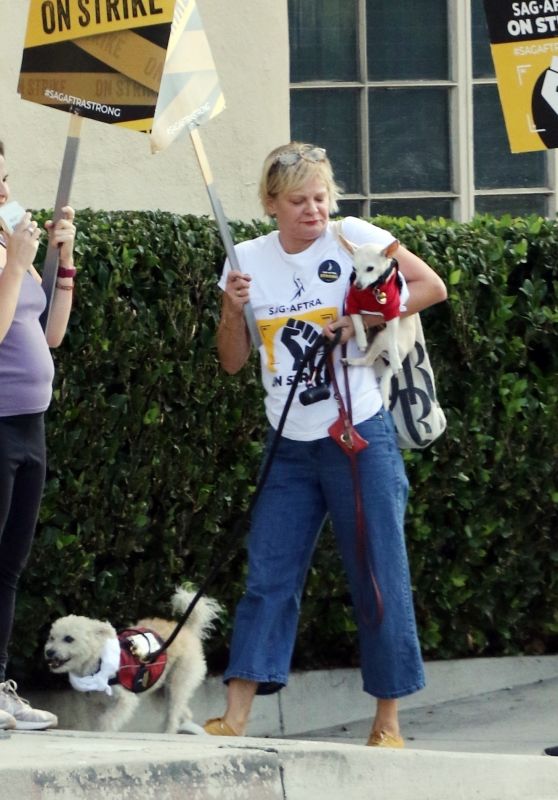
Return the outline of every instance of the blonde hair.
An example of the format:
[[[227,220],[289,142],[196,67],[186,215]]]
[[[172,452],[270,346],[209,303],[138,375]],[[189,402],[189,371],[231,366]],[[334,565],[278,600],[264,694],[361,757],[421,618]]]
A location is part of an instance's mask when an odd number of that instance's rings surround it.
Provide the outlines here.
[[[296,191],[310,179],[319,178],[325,185],[328,193],[330,213],[335,213],[338,209],[337,202],[342,193],[341,188],[335,182],[332,166],[324,150],[308,143],[293,141],[285,145],[275,148],[265,159],[259,186],[259,197],[265,212],[268,213],[268,204],[269,200],[281,194]],[[282,164],[280,158],[292,154],[300,157],[294,163]],[[315,160],[306,156],[317,150],[323,157]]]

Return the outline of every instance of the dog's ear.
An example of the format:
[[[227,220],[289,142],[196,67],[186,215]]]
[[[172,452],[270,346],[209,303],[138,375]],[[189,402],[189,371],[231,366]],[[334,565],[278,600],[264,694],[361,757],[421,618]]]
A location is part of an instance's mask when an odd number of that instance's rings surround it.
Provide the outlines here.
[[[396,239],[382,251],[382,255],[387,258],[393,257],[395,252],[401,243]]]
[[[96,637],[100,639],[106,639],[114,637],[114,628],[109,622],[105,621],[97,621],[94,632]]]
[[[343,248],[351,255],[353,255],[356,249],[356,246],[347,240],[345,238],[340,232],[338,235],[339,241]]]

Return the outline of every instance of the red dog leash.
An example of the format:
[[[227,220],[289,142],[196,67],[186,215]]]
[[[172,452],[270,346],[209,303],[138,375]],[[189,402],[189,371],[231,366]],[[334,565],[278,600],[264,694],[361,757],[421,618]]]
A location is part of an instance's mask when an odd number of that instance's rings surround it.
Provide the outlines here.
[[[357,454],[370,444],[357,432],[352,423],[352,413],[347,366],[343,364],[344,376],[348,410],[346,408],[337,381],[331,353],[329,353],[327,359],[328,368],[334,395],[339,411],[339,417],[327,431],[348,456],[350,461],[354,493],[356,525],[357,552],[364,572],[367,567],[374,593],[377,611],[377,625],[381,623],[384,613],[384,607],[383,600],[373,567],[373,554],[367,552],[364,513],[360,475],[357,460]],[[367,618],[367,610],[362,602],[364,617]],[[344,345],[344,356],[346,349]]]

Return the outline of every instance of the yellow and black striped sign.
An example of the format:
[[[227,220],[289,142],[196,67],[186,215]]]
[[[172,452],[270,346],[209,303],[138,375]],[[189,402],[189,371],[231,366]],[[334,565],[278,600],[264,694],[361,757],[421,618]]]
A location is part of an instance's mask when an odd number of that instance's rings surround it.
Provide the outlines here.
[[[527,0],[519,3],[509,0],[484,0],[491,44],[491,49],[511,152],[515,153],[548,149],[558,147],[558,0]]]
[[[23,99],[79,114],[81,116],[142,131],[151,131],[174,16],[175,0],[31,0],[18,90]]]

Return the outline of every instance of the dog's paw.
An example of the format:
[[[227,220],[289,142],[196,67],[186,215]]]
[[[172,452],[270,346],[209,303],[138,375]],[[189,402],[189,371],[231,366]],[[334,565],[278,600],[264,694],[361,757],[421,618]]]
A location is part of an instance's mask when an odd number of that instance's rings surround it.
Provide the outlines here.
[[[348,358],[342,359],[342,363],[343,363],[349,366],[369,366],[368,360],[366,356],[359,358]]]
[[[367,339],[365,335],[364,338],[358,337],[356,337],[356,342],[358,349],[362,352],[366,352],[369,346],[368,340]]]
[[[209,736],[203,727],[195,723],[191,720],[185,720],[180,726],[177,733],[194,735]]]
[[[362,357],[345,357],[340,359],[342,364],[349,366],[368,366],[368,360],[366,356]]]

